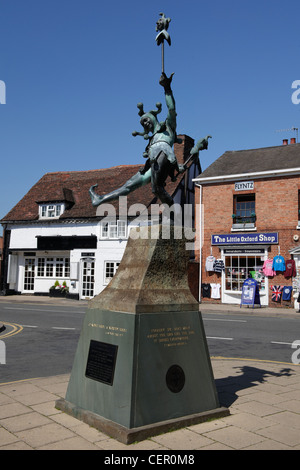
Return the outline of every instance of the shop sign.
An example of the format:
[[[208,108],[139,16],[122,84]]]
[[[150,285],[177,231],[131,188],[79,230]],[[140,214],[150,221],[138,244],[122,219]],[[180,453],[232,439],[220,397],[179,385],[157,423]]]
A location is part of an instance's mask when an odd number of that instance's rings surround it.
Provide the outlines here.
[[[278,232],[272,233],[250,233],[228,234],[220,234],[212,235],[212,239],[211,241],[212,245],[228,245],[235,244],[233,245],[252,244],[278,244]]]
[[[235,191],[253,190],[254,188],[254,181],[246,181],[244,182],[239,182],[235,183]]]

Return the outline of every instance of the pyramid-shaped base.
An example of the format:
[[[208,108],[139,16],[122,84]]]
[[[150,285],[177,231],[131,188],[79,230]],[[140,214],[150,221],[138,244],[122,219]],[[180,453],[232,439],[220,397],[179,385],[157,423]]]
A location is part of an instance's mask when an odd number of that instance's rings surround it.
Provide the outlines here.
[[[115,438],[127,444],[131,442],[141,440],[159,433],[229,414],[228,410],[219,406],[201,315],[199,311],[170,312],[135,314],[108,311],[92,308],[87,311],[76,353],[73,367],[65,400],[57,400],[56,407],[82,420]]]

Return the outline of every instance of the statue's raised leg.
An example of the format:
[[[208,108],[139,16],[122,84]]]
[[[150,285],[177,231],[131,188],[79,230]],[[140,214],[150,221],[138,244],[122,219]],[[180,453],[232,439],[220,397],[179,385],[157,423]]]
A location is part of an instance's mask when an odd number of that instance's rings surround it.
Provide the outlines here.
[[[90,187],[89,192],[93,206],[96,207],[103,203],[106,203],[110,201],[118,199],[118,197],[127,195],[133,191],[147,184],[151,181],[151,169],[149,169],[144,175],[139,172],[132,176],[124,185],[117,189],[107,194],[101,195],[96,194],[94,190],[98,185],[96,184]]]

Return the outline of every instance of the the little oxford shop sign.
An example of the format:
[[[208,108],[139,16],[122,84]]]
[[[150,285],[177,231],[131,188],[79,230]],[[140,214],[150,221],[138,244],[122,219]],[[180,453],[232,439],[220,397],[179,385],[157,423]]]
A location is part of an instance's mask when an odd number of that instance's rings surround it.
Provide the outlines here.
[[[278,244],[278,233],[250,233],[228,234],[222,234],[212,235],[212,245],[241,245],[245,244],[249,245],[254,244],[256,245],[261,244]]]

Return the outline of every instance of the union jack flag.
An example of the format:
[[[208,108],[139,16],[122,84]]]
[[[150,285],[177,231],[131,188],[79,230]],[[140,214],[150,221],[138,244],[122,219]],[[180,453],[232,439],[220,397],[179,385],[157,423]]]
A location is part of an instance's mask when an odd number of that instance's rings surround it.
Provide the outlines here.
[[[284,286],[275,285],[271,285],[272,295],[272,301],[279,302],[280,300],[281,295]]]

